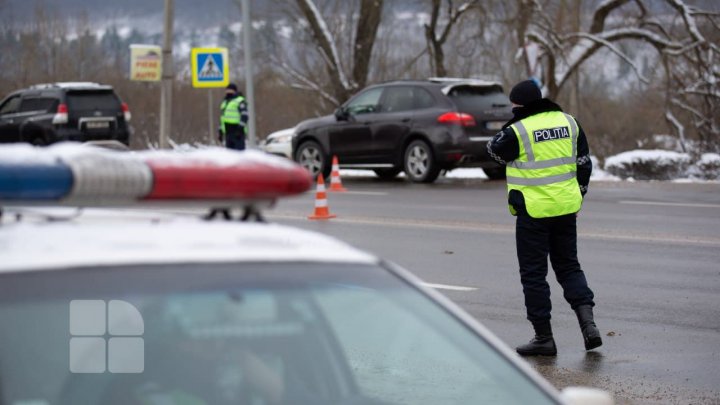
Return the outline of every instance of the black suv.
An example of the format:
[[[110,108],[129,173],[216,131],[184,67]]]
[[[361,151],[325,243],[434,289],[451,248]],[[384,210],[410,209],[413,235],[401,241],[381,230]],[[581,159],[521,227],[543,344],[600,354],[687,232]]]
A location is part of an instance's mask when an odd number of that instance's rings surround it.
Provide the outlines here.
[[[468,79],[443,79],[419,81],[396,81],[370,86],[360,92],[335,111],[334,115],[304,121],[298,125],[293,141],[294,159],[315,175],[322,173],[326,176],[331,172],[330,158],[336,155],[342,168],[373,169],[380,178],[393,178],[403,171],[411,181],[429,183],[435,181],[441,171],[461,167],[481,167],[490,178],[504,178],[504,168],[488,156],[486,148],[487,143],[512,116],[510,102],[499,83]]]
[[[60,141],[89,141],[112,140],[128,145],[130,134],[128,123],[131,115],[126,104],[121,102],[111,86],[82,82],[66,82],[38,85],[11,93],[0,104],[0,143],[25,142],[37,145],[45,145]]]

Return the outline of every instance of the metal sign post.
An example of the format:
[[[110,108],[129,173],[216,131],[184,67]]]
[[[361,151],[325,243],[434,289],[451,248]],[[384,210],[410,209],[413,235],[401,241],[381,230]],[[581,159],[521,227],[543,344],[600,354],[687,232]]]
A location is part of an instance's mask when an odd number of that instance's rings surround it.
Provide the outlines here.
[[[169,141],[170,125],[172,114],[171,110],[173,75],[172,42],[173,32],[174,4],[173,0],[165,0],[164,32],[163,36],[162,63],[162,81],[161,88],[160,121],[159,147],[166,150],[169,146]]]
[[[208,100],[209,134],[209,143],[211,144],[215,144],[215,138],[213,120],[214,120],[213,113],[213,103],[212,90],[208,90]]]
[[[255,111],[254,92],[252,66],[251,37],[251,32],[252,28],[250,18],[250,8],[248,0],[242,0],[241,6],[242,18],[242,25],[244,45],[245,73],[248,110],[249,114],[248,121],[248,146],[256,149],[257,145],[255,127]]]

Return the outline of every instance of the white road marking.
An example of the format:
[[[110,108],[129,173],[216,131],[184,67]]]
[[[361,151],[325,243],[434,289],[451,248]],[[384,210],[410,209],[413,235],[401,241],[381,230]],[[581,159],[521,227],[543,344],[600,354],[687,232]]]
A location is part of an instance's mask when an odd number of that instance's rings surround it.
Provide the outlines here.
[[[338,193],[333,193],[333,195],[338,194],[345,194],[362,195],[381,196],[388,195],[388,193],[386,192],[382,192],[362,191],[346,191],[348,192]]]
[[[421,282],[424,286],[436,289],[440,289],[458,291],[472,291],[477,290],[477,288],[461,286],[458,286],[439,284],[425,282]]]
[[[512,235],[515,231],[514,225],[433,220],[419,220],[395,218],[352,217],[343,216],[331,221],[338,223],[378,226],[449,230],[483,233],[503,234]],[[625,232],[620,234],[615,231],[589,230],[581,230],[577,232],[579,238],[584,238],[652,243],[693,244],[715,246],[720,246],[720,238],[689,235],[685,236],[665,233],[650,234],[646,233],[631,233]],[[267,217],[272,220],[280,219],[302,221],[307,221],[305,215],[297,213],[271,211],[267,213]]]
[[[720,208],[720,204],[689,203],[658,202],[654,201],[642,201],[624,200],[619,201],[620,204],[641,205],[666,206],[682,207],[703,208]]]

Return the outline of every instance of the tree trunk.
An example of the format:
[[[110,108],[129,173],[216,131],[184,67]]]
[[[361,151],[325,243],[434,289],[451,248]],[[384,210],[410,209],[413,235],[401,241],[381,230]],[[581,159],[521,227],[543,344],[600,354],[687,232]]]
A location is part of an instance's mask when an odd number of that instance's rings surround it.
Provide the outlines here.
[[[376,39],[378,28],[382,18],[383,0],[361,0],[360,14],[356,31],[356,37],[354,49],[354,64],[352,77],[357,89],[365,87],[367,80],[373,47]]]

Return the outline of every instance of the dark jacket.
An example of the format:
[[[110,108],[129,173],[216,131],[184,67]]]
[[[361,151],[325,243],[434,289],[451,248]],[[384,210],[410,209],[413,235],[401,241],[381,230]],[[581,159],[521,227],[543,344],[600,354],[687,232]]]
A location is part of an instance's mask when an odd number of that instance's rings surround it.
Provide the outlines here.
[[[513,108],[513,118],[504,125],[502,130],[488,143],[487,148],[490,155],[499,163],[504,165],[518,158],[520,151],[517,137],[510,125],[523,119],[540,113],[556,111],[562,112],[561,107],[548,99],[544,98],[526,106]],[[583,197],[587,192],[592,168],[592,163],[590,156],[589,147],[585,133],[578,122],[579,135],[577,143],[577,180]],[[508,197],[509,204],[513,206],[519,215],[527,215],[524,198],[521,192],[512,189]]]

